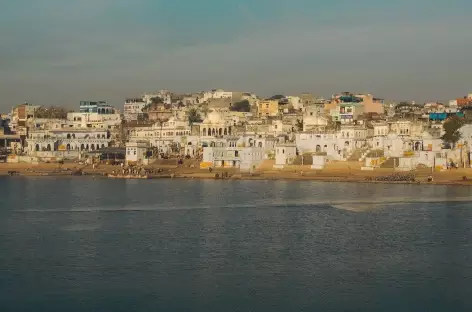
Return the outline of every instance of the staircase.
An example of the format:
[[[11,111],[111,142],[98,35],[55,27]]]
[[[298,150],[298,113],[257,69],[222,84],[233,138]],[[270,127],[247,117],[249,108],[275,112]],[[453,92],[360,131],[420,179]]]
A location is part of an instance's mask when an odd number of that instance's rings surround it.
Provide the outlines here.
[[[367,149],[365,148],[356,148],[347,159],[347,161],[360,161],[364,153]]]
[[[399,158],[397,157],[390,157],[384,162],[380,165],[380,168],[389,168],[393,169],[399,165]]]
[[[263,160],[256,169],[256,172],[261,172],[273,170],[273,168],[275,164],[275,160],[271,160],[268,159],[264,160]]]

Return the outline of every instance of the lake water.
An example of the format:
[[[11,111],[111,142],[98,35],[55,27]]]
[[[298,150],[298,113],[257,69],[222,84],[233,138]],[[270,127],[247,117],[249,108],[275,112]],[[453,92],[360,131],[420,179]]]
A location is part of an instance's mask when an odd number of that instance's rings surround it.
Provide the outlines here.
[[[0,311],[396,311],[472,311],[472,195],[470,187],[268,181],[112,180],[85,178],[14,178],[0,178]]]

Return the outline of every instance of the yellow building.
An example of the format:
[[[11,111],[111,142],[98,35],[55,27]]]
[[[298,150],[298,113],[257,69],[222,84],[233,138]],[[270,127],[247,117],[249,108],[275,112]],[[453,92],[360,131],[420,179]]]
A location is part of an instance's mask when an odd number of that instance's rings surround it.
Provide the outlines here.
[[[278,100],[260,100],[258,104],[258,113],[259,117],[270,116],[277,116],[279,107]]]

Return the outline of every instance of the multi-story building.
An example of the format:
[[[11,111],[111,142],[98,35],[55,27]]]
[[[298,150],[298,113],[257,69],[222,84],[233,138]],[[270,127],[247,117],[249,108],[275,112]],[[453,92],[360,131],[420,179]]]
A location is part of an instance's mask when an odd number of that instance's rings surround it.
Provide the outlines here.
[[[228,99],[232,99],[233,95],[233,92],[227,91],[225,91],[221,89],[214,89],[214,90],[203,92],[202,95],[201,102],[206,102],[212,99],[224,99],[224,98]]]
[[[203,158],[200,167],[203,168],[211,167],[234,168],[238,168],[242,171],[251,171],[256,169],[261,164],[265,157],[265,153],[263,148],[255,147],[231,147],[228,146],[224,147],[203,147]]]
[[[140,116],[144,115],[143,114],[143,110],[146,106],[147,105],[145,101],[141,98],[135,98],[133,99],[126,99],[124,106],[124,119],[128,121],[134,120],[138,120]]]
[[[336,107],[332,115],[333,116],[335,121],[339,121],[343,124],[348,123],[352,123],[357,120],[359,116],[361,116],[364,112],[364,107],[361,103],[355,102],[340,102]]]
[[[30,156],[38,156],[40,157],[45,155],[69,158],[78,158],[84,152],[102,149],[108,147],[111,141],[109,132],[105,129],[88,129],[66,128],[65,129],[37,130],[30,130],[26,142],[27,147],[26,150]]]
[[[40,106],[25,103],[17,106],[12,109],[11,116],[11,120],[9,125],[12,132],[24,137],[27,133],[26,125],[26,121],[30,118],[34,118],[34,113]]]
[[[71,123],[73,127],[78,128],[95,128],[112,129],[120,125],[122,120],[120,114],[105,114],[93,113],[69,112],[67,115],[67,120]]]
[[[109,104],[105,101],[80,101],[79,112],[82,113],[96,113],[101,115],[104,114],[114,114],[116,113],[114,108]]]
[[[277,100],[260,100],[258,103],[258,116],[261,117],[270,117],[277,116],[279,112],[279,101]]]
[[[191,134],[191,130],[187,122],[173,118],[170,118],[168,121],[155,123],[148,125],[138,125],[128,128],[129,134],[129,139],[132,141],[141,140],[145,140],[149,142],[151,147],[158,147],[161,152],[169,152],[173,147],[188,144],[187,139]]]

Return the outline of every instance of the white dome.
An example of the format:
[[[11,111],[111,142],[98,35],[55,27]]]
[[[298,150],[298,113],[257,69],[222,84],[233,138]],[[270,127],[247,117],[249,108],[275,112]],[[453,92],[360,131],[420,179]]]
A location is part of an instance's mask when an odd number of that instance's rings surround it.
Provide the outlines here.
[[[221,114],[215,111],[213,111],[208,114],[207,119],[210,123],[217,123],[221,122]]]

